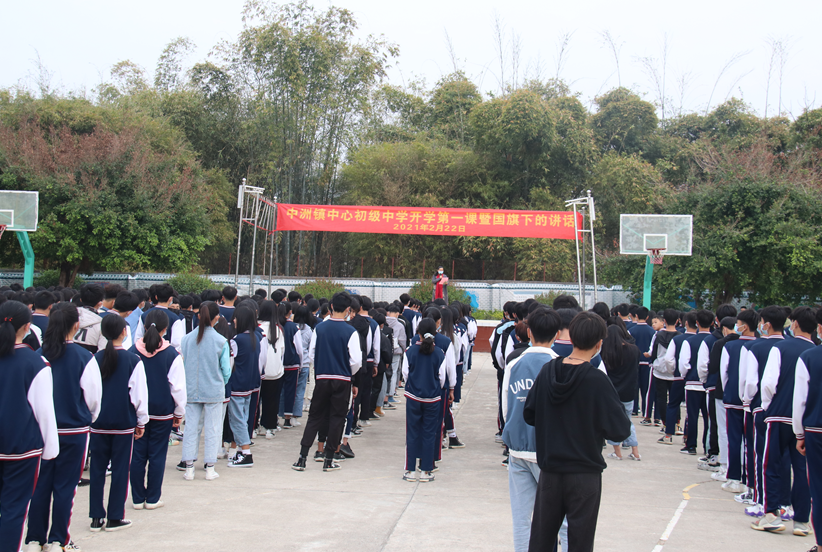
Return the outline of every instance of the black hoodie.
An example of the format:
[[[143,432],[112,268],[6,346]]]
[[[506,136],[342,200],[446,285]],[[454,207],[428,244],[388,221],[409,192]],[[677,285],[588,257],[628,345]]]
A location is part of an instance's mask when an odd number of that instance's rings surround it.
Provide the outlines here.
[[[530,425],[535,426],[537,461],[542,470],[553,473],[601,473],[606,465],[601,453],[603,439],[620,442],[630,436],[631,423],[608,376],[587,362],[578,365],[564,364],[562,356],[544,365],[527,396],[523,413],[524,420]]]

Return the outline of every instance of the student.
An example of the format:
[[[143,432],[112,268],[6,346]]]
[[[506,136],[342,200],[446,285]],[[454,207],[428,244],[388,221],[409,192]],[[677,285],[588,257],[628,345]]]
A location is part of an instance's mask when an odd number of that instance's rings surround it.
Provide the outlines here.
[[[50,312],[53,304],[57,302],[55,296],[49,291],[44,290],[37,293],[34,299],[34,311],[32,315],[32,325],[36,326],[40,329],[41,335],[44,335],[48,326]]]
[[[297,325],[300,337],[301,353],[300,357],[301,361],[301,366],[298,374],[294,404],[292,410],[292,418],[301,418],[303,414],[303,409],[306,390],[310,370],[308,354],[308,350],[314,326],[316,325],[316,319],[311,312],[307,305],[300,305],[294,312],[294,318],[293,322]]]
[[[291,429],[298,426],[300,422],[292,420],[299,376],[303,362],[303,355],[302,336],[298,327],[291,319],[293,315],[291,302],[281,302],[279,308],[284,310],[285,321],[282,327],[283,335],[284,357],[283,361],[284,367],[280,413],[284,418],[283,429]]]
[[[221,296],[222,303],[220,306],[220,313],[227,321],[229,325],[233,325],[235,306],[236,298],[237,300],[238,290],[232,286],[226,286],[222,289]]]
[[[127,290],[118,284],[107,284],[104,288],[104,296],[101,307],[99,308],[99,312],[106,313],[111,310],[118,295]]]
[[[184,433],[182,459],[184,466],[184,479],[190,481],[194,479],[194,462],[197,456],[201,432],[204,432],[204,456],[207,481],[220,477],[213,467],[216,463],[224,412],[223,405],[228,383],[231,375],[230,348],[227,339],[213,328],[222,318],[217,304],[210,300],[201,304],[197,331],[186,335],[183,339],[181,346],[186,379],[186,401],[185,416],[187,429]]]
[[[278,416],[280,399],[282,390],[283,362],[284,354],[282,324],[280,320],[279,306],[272,301],[266,300],[262,302],[259,314],[259,323],[267,339],[270,351],[267,351],[267,358],[261,386],[260,395],[262,413],[260,423],[266,430],[265,439],[273,439],[278,429]]]
[[[101,333],[107,341],[105,349],[95,354],[95,359],[100,368],[103,388],[100,413],[91,428],[90,448],[91,452],[89,506],[90,528],[92,532],[121,530],[130,527],[132,522],[124,518],[124,508],[128,490],[131,455],[134,440],[142,438],[148,418],[148,391],[144,365],[138,356],[123,349],[122,343],[126,335],[126,321],[119,316],[103,316],[101,323]],[[111,473],[108,508],[103,505],[106,470],[110,462]]]
[[[455,390],[457,377],[456,372],[456,364],[459,352],[454,344],[453,322],[450,310],[433,307],[426,310],[426,317],[434,317],[436,313],[440,315],[439,319],[434,318],[438,325],[438,333],[448,340],[435,339],[436,345],[442,349],[446,356],[447,365],[446,384],[442,391],[444,428],[448,438],[447,443],[448,448],[462,448],[466,447],[459,439],[456,432],[453,414],[451,407],[455,398]],[[441,460],[441,451],[436,457]]]
[[[119,294],[111,304],[110,308],[103,315],[118,315],[127,320],[132,311],[135,309],[138,303],[138,298],[130,292],[123,290]],[[134,343],[131,329],[127,322],[126,327],[127,335],[123,342],[123,349],[130,350]]]
[[[712,335],[715,339],[713,343],[708,345],[707,363],[704,369],[703,387],[705,386],[710,426],[708,451],[706,457],[699,459],[698,468],[715,471],[711,478],[721,481],[725,481],[724,474],[727,470],[727,432],[725,420],[725,411],[721,402],[722,396],[721,381],[719,373],[720,358],[722,349],[727,341],[738,337],[735,331],[735,327],[737,311],[733,305],[723,304],[717,307]]]
[[[797,361],[793,394],[792,428],[797,440],[796,450],[807,459],[809,490],[812,504],[819,506],[822,502],[822,472],[820,468],[822,464],[822,398],[820,391],[822,384],[822,349],[818,347],[803,352]],[[822,509],[814,507],[812,511],[814,531],[822,527]],[[817,335],[822,335],[822,309],[817,309],[815,317]],[[807,527],[798,527],[794,521],[794,534],[802,534]],[[810,550],[816,550],[822,542],[822,538],[817,530],[816,545]]]
[[[0,304],[0,485],[2,489],[2,501],[0,505],[0,552],[18,552],[22,544],[24,528],[41,461],[52,461],[58,456],[60,449],[53,398],[52,372],[47,362],[23,343],[24,336],[29,332],[31,323],[31,309],[24,304],[10,299]],[[74,471],[75,485],[79,471]]]
[[[720,378],[723,395],[722,405],[725,413],[728,449],[728,466],[726,476],[727,481],[721,486],[723,490],[736,493],[747,493],[743,499],[752,503],[754,480],[752,471],[746,482],[752,490],[742,489],[743,471],[743,461],[746,413],[742,398],[744,381],[740,372],[740,360],[745,344],[757,339],[755,334],[759,319],[758,314],[751,309],[740,312],[736,320],[735,333],[739,332],[739,339],[732,339],[725,343],[722,349],[720,361]]]
[[[761,403],[761,384],[763,375],[771,349],[783,340],[783,330],[787,317],[785,311],[781,307],[771,305],[759,311],[760,319],[759,332],[763,338],[745,344],[740,363],[740,377],[744,376],[743,405],[747,405],[752,412],[754,425],[755,471],[754,505],[746,508],[746,515],[753,517],[764,517],[763,463],[765,455],[765,445],[768,425],[765,421],[766,416]]]
[[[635,325],[630,316],[629,311],[629,304],[624,303],[617,306],[616,309],[617,314],[623,321],[625,325],[627,332]]]
[[[130,352],[137,354],[143,364],[146,375],[149,397],[148,407],[149,421],[145,428],[143,438],[134,444],[130,474],[132,498],[134,509],[156,510],[164,505],[160,498],[169,443],[169,435],[173,428],[179,428],[186,407],[185,371],[182,358],[170,344],[161,337],[166,331],[169,321],[167,314],[161,309],[153,309],[146,317],[147,328],[143,337],[137,340]],[[148,462],[148,478],[146,486],[146,466]]]
[[[406,456],[404,480],[412,482],[429,482],[434,480],[434,451],[439,447],[441,390],[445,383],[446,365],[444,353],[435,345],[436,323],[430,319],[424,319],[418,326],[419,342],[413,345],[406,351],[403,366],[403,377],[406,382],[405,390],[406,404]],[[417,478],[417,466],[421,473]]]
[[[702,413],[704,419],[703,446],[706,446],[708,426],[708,416],[705,390],[699,369],[704,360],[704,372],[707,376],[708,348],[706,342],[712,342],[716,340],[709,330],[714,318],[713,312],[704,309],[696,312],[697,333],[686,338],[682,345],[682,350],[679,361],[679,370],[685,382],[685,396],[687,414],[686,423],[686,430],[687,436],[685,446],[679,451],[684,454],[696,455],[699,414]]]
[[[79,314],[76,306],[69,304],[58,304],[51,309],[50,322],[44,336],[43,348],[37,352],[51,364],[55,393],[54,404],[60,448],[60,453],[54,460],[42,460],[36,486],[29,511],[28,530],[26,538],[27,550],[45,545],[63,547],[67,550],[79,549],[72,543],[69,531],[74,499],[78,482],[77,474],[82,473],[88,447],[89,427],[99,414],[102,391],[102,383],[99,367],[91,353],[71,341],[79,325]],[[51,506],[51,527],[49,531],[49,512]]]
[[[369,332],[367,340],[367,354],[364,360],[364,371],[360,376],[364,378],[362,384],[358,389],[359,423],[366,426],[370,425],[370,419],[375,417],[370,407],[371,401],[372,378],[377,375],[378,369],[376,365],[380,357],[380,346],[381,342],[379,324],[371,317],[370,313],[373,308],[373,301],[368,296],[360,296],[360,302],[361,308],[358,316],[363,318],[369,323]]]
[[[323,472],[339,470],[340,466],[334,460],[344,428],[352,394],[356,398],[357,388],[351,385],[352,378],[360,368],[363,361],[359,338],[355,329],[345,322],[351,311],[352,298],[348,293],[340,292],[332,297],[332,316],[315,329],[309,349],[309,356],[315,368],[315,385],[310,405],[308,418],[302,439],[299,457],[292,467],[295,471],[304,471],[306,467],[306,458],[315,438],[319,433],[326,436],[324,452]]]
[[[183,319],[186,335],[195,329],[196,329],[196,323],[197,315],[194,309],[195,298],[188,295],[184,295],[179,298],[179,304],[180,308],[176,313],[179,317]],[[199,307],[200,299],[196,298]]]
[[[641,405],[642,420],[639,425],[659,425],[661,421],[659,408],[656,409],[656,415],[652,421],[654,413],[654,405],[656,398],[649,358],[651,354],[645,355],[650,352],[651,342],[656,332],[646,323],[650,311],[644,306],[635,309],[635,324],[628,331],[635,340],[636,345],[642,354],[640,358],[638,382]]]
[[[796,369],[800,355],[815,348],[811,337],[817,328],[815,312],[810,307],[797,307],[790,315],[793,339],[783,340],[771,349],[761,380],[762,408],[765,412],[767,428],[764,468],[764,516],[750,526],[757,531],[780,532],[784,530],[781,517],[781,506],[791,502],[794,512],[794,535],[805,536],[809,534],[808,525],[811,507],[806,462],[796,447],[796,436],[792,430],[794,392]],[[793,469],[793,484],[785,474],[788,463]]]
[[[168,284],[160,284],[155,287],[155,305],[143,313],[138,323],[138,329],[134,336],[135,339],[143,338],[145,330],[145,320],[148,313],[151,310],[156,308],[164,310],[169,319],[169,326],[162,337],[167,341],[180,353],[182,338],[186,335],[184,320],[170,311],[169,307],[174,297],[175,293],[173,287]]]
[[[389,382],[387,379],[383,394],[386,398],[383,405],[397,402],[394,396],[402,368],[403,355],[408,345],[408,340],[407,338],[410,325],[405,317],[400,315],[401,311],[400,307],[395,304],[388,306],[386,322],[394,331],[395,340],[393,345],[392,368],[392,376]]]
[[[506,423],[503,433],[503,440],[509,450],[508,476],[514,538],[514,551],[527,552],[531,529],[531,520],[540,472],[537,462],[536,434],[533,426],[526,424],[522,414],[524,403],[530,389],[545,364],[558,356],[550,347],[561,325],[561,319],[555,310],[538,309],[529,315],[526,330],[531,346],[523,349],[522,353],[510,361],[506,366],[504,379],[503,412]],[[567,538],[563,543],[563,551],[567,545]]]
[[[602,484],[602,470],[607,467],[601,453],[603,438],[619,442],[630,437],[630,421],[608,376],[593,367],[589,362],[601,346],[607,332],[605,323],[596,313],[582,312],[572,322],[569,329],[574,348],[567,358],[558,358],[545,365],[536,378],[524,404],[523,417],[526,423],[535,427],[537,460],[541,470],[535,500],[529,550],[551,550],[555,544],[560,527],[567,515],[569,552],[593,551]],[[555,423],[559,418],[566,421],[561,424]]]
[[[638,386],[638,380],[637,373],[639,369],[640,353],[629,333],[624,329],[624,325],[614,324],[607,327],[607,336],[603,342],[601,354],[609,377],[625,409],[625,413],[629,420]],[[622,460],[621,446],[630,447],[632,451],[629,455],[629,459],[636,461],[641,461],[634,424],[631,421],[631,429],[630,436],[622,442],[607,441],[615,449],[607,457],[618,460]]]
[[[667,406],[669,402],[669,396],[674,380],[676,367],[673,355],[667,354],[673,340],[680,334],[675,330],[679,317],[678,312],[673,309],[666,309],[661,316],[657,316],[654,320],[663,323],[653,338],[652,345],[648,359],[652,369],[651,372],[654,382],[658,415],[663,425],[667,426]]]
[[[673,363],[673,374],[667,406],[666,415],[665,434],[656,443],[665,445],[673,445],[673,435],[684,435],[680,424],[681,406],[685,396],[685,385],[684,378],[679,369],[683,343],[689,337],[697,333],[696,312],[689,312],[683,315],[679,313],[680,322],[685,328],[685,332],[674,337],[665,352],[665,363],[670,367]]]
[[[83,305],[79,310],[79,328],[77,333],[74,337],[73,341],[93,354],[102,349],[105,348],[106,342],[101,334],[100,325],[102,319],[97,310],[102,304],[104,294],[102,286],[95,284],[84,284],[80,289],[79,296]]]
[[[149,298],[145,289],[137,289],[132,292],[137,298],[138,303],[136,307],[126,319],[133,337],[136,334],[140,319],[143,313]]]
[[[229,419],[233,440],[230,447],[228,468],[253,468],[253,458],[250,452],[250,433],[248,427],[250,397],[260,382],[267,358],[267,341],[264,337],[261,341],[257,332],[257,317],[254,311],[242,305],[234,310],[234,323],[237,334],[231,342],[231,347],[234,352],[234,368],[229,381],[231,396],[228,409]],[[239,444],[240,450],[236,449]]]

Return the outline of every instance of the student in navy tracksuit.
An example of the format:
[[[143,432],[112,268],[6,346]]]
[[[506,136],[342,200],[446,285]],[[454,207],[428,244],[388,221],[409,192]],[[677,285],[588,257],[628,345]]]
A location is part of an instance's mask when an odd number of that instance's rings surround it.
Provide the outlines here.
[[[700,367],[704,363],[706,376],[710,347],[705,343],[717,340],[710,332],[710,327],[714,319],[714,314],[707,310],[701,310],[696,313],[698,333],[687,338],[683,343],[679,363],[679,370],[685,381],[686,401],[686,445],[679,451],[685,454],[696,455],[699,416],[701,411],[704,419],[703,448],[706,442],[708,423],[708,415],[705,389],[701,378]]]
[[[185,372],[182,357],[162,336],[167,328],[169,320],[163,309],[152,309],[146,318],[147,328],[143,337],[137,340],[130,352],[137,354],[143,364],[146,375],[149,398],[148,407],[149,421],[145,428],[143,438],[134,443],[130,473],[133,508],[151,510],[164,506],[160,499],[171,428],[178,428],[185,413],[186,399]],[[148,469],[146,486],[146,466],[148,462]]]
[[[666,363],[674,362],[674,370],[666,413],[665,435],[658,440],[658,444],[673,445],[673,435],[681,434],[679,424],[681,405],[685,397],[685,382],[680,370],[680,360],[684,341],[697,333],[696,315],[693,311],[682,315],[682,322],[685,326],[685,331],[672,339],[670,346],[666,349],[665,359]]]
[[[446,367],[445,354],[435,345],[436,323],[430,319],[425,319],[419,324],[417,337],[421,340],[406,351],[403,366],[403,376],[406,383],[405,389],[406,405],[406,456],[404,481],[417,481],[416,471],[419,459],[420,482],[433,482],[434,452],[440,445],[439,415],[442,389],[445,384]]]
[[[791,328],[794,338],[781,341],[770,351],[761,382],[762,407],[766,415],[767,430],[764,466],[764,517],[751,525],[754,530],[777,532],[784,530],[781,517],[781,506],[792,504],[794,512],[794,534],[804,536],[809,533],[810,497],[805,460],[796,448],[796,436],[792,430],[795,375],[797,363],[801,354],[816,347],[810,338],[817,327],[815,312],[808,307],[799,307],[791,313]],[[793,485],[789,477],[785,477],[785,465],[791,465],[793,472]]]
[[[32,496],[37,480],[41,460],[51,460],[58,456],[59,445],[53,400],[53,389],[51,369],[46,361],[22,342],[31,326],[31,310],[19,301],[7,301],[0,306],[0,498],[0,552],[19,552],[23,539],[23,530]]]
[[[44,335],[49,323],[49,316],[52,306],[56,301],[55,295],[48,291],[44,290],[37,293],[34,299],[34,310],[32,316],[32,325],[36,326],[40,329],[41,335]]]
[[[292,305],[288,302],[282,302],[278,307],[280,314],[280,319],[285,321],[282,325],[284,354],[283,361],[284,370],[282,378],[282,386],[279,415],[284,418],[283,429],[290,429],[297,426],[292,425],[293,409],[296,397],[296,389],[302,362],[302,341],[299,328],[293,321]]]
[[[455,398],[455,391],[457,383],[457,364],[459,360],[461,349],[460,342],[455,330],[452,311],[447,306],[440,309],[441,316],[439,328],[439,332],[449,340],[450,344],[449,348],[444,349],[446,355],[453,355],[451,362],[453,367],[453,371],[447,371],[447,380],[450,393],[446,396],[445,389],[443,392],[443,403],[444,426],[448,439],[448,449],[463,448],[466,446],[458,438],[456,432],[452,408]]]
[[[156,303],[154,307],[143,312],[138,322],[137,332],[132,336],[134,340],[143,337],[145,330],[147,313],[154,309],[161,309],[166,313],[169,319],[169,325],[163,337],[167,341],[180,353],[182,339],[186,334],[185,321],[184,317],[179,316],[170,310],[169,307],[174,296],[174,290],[172,286],[168,284],[161,284],[156,286],[155,291]]]
[[[50,362],[55,391],[54,404],[61,453],[54,460],[42,460],[40,468],[40,474],[30,507],[26,543],[43,545],[55,543],[59,546],[69,546],[71,542],[69,527],[78,481],[83,470],[87,453],[90,425],[99,415],[102,392],[102,382],[99,367],[91,353],[71,340],[79,329],[79,313],[76,306],[67,303],[55,306],[51,311],[42,349],[37,352]],[[49,530],[49,512],[51,506],[51,527]]]
[[[234,310],[234,323],[237,334],[231,341],[231,347],[234,352],[234,368],[228,383],[231,393],[228,411],[233,440],[230,447],[228,467],[239,467],[248,468],[253,467],[253,458],[250,452],[250,440],[248,428],[248,421],[251,395],[259,385],[267,357],[267,339],[261,339],[258,330],[256,312],[244,306]],[[235,449],[240,445],[240,450]]]
[[[645,307],[639,307],[636,312],[638,322],[627,330],[634,337],[636,346],[640,349],[640,357],[638,381],[641,406],[640,410],[644,419],[639,423],[643,425],[651,425],[656,395],[656,390],[653,384],[652,373],[649,359],[643,355],[650,351],[651,342],[655,334],[653,328],[646,323],[650,311]],[[655,421],[659,422],[661,418],[659,414],[659,405],[656,411]]]
[[[129,479],[130,464],[134,440],[143,436],[145,426],[148,422],[148,391],[144,366],[138,356],[123,349],[121,345],[126,336],[126,321],[119,316],[104,316],[101,322],[101,333],[108,341],[105,349],[95,354],[95,359],[100,368],[103,389],[100,413],[91,428],[90,446],[91,452],[89,506],[89,515],[91,519],[91,532],[114,531],[130,527],[132,522],[124,518]],[[108,508],[103,505],[106,469],[111,462],[111,477],[109,493]]]
[[[234,286],[225,286],[221,293],[222,299],[222,303],[219,307],[220,313],[226,320],[229,325],[233,328],[234,315],[235,309],[235,302],[239,291]]]
[[[797,442],[797,451],[806,457],[811,502],[815,506],[812,511],[814,529],[822,528],[822,392],[822,348],[816,347],[802,353],[797,361],[793,394],[793,403],[792,426]],[[822,335],[822,310],[816,310],[817,335]],[[822,544],[822,537],[817,530],[816,541],[818,545]],[[794,523],[794,532],[801,531],[803,527],[798,527]]]
[[[726,476],[728,480],[722,488],[734,492],[741,492],[739,485],[744,479],[747,486],[753,488],[754,484],[753,472],[750,473],[750,478],[745,477],[747,470],[743,470],[743,458],[746,427],[746,411],[742,400],[745,377],[741,377],[740,362],[745,344],[757,339],[755,334],[760,316],[752,309],[740,312],[737,318],[737,331],[741,333],[739,339],[728,341],[722,349],[720,363],[720,377],[722,382],[723,400],[728,439],[728,468]]]

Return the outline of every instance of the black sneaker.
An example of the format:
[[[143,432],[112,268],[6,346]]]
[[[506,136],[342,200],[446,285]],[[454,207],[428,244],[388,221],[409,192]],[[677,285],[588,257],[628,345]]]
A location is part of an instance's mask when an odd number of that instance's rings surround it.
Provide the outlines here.
[[[458,438],[459,437],[449,437],[448,440],[448,447],[449,449],[460,448],[464,448],[465,444],[461,442]]]
[[[343,461],[347,458],[340,452],[335,452],[334,456],[334,460],[339,461]]]
[[[341,466],[334,461],[334,459],[327,458],[324,460],[323,471],[326,472],[331,471],[335,471],[341,469]]]
[[[296,471],[305,471],[306,467],[306,461],[305,457],[300,456],[296,462],[292,465],[292,469]],[[316,460],[316,455],[315,458]]]
[[[85,487],[90,485],[90,479],[82,478],[81,478],[78,484],[79,487]]]
[[[352,449],[351,450],[350,444],[342,444],[340,447],[340,452],[344,458],[355,458],[355,454]]]
[[[697,451],[695,447],[693,448],[683,447],[680,451],[680,453],[690,455],[697,455]]]
[[[325,457],[324,451],[320,451],[319,450],[315,451],[314,456],[313,458],[315,462],[323,462]]]
[[[119,530],[126,529],[132,526],[132,521],[125,519],[117,520],[107,519],[105,525],[104,530],[107,532],[117,531]]]
[[[437,472],[439,469],[439,468],[436,463],[433,463],[433,470],[432,468],[431,473]]]
[[[184,461],[180,461],[176,466],[176,470],[179,471],[183,472],[185,471],[186,465]]]
[[[105,524],[105,518],[92,518],[90,526],[90,531],[95,532],[100,532],[103,528]]]
[[[243,453],[238,451],[237,456],[234,461],[228,463],[226,467],[233,468],[250,468],[254,466],[252,455]]]
[[[351,432],[353,436],[358,436],[362,434],[362,429],[358,427],[357,428],[353,428]]]
[[[285,429],[291,429],[295,427],[291,423],[291,419],[285,419],[285,420],[282,426]]]
[[[509,463],[509,457],[506,457],[501,463],[503,467],[508,467]]]

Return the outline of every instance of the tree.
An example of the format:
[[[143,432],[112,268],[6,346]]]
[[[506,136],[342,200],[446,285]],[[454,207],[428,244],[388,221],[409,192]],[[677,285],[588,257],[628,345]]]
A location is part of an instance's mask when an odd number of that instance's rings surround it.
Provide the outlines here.
[[[445,135],[447,139],[456,141],[464,145],[469,137],[469,116],[472,109],[481,102],[481,97],[476,86],[460,72],[445,76],[438,84],[431,97],[432,125]]]
[[[597,142],[603,151],[614,151],[628,154],[641,152],[647,140],[657,129],[658,121],[654,106],[629,90],[619,87],[595,99],[598,109],[597,113],[590,117],[590,122],[597,138]]]

